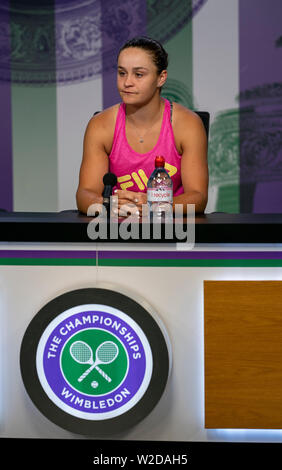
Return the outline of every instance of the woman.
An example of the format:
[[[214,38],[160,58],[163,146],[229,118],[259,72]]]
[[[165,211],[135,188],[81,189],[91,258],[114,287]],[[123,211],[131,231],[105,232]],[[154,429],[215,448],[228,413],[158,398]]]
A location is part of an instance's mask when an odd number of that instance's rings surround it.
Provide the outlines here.
[[[187,204],[195,204],[195,212],[204,212],[207,203],[208,191],[207,140],[204,127],[198,115],[177,103],[171,103],[161,97],[161,90],[167,79],[167,53],[157,41],[144,37],[138,37],[127,42],[121,49],[118,56],[118,66],[117,85],[122,101],[93,117],[89,122],[84,136],[83,157],[80,171],[79,184],[76,196],[78,209],[86,214],[90,205],[96,203],[102,204],[103,176],[110,171],[117,175],[118,180],[115,194],[118,198],[119,215],[125,215],[124,208],[135,203],[136,212],[142,213],[142,205],[147,203],[146,183],[154,167],[155,156],[161,155],[165,158],[167,170],[172,178],[174,191],[173,204],[183,204],[184,212]]]

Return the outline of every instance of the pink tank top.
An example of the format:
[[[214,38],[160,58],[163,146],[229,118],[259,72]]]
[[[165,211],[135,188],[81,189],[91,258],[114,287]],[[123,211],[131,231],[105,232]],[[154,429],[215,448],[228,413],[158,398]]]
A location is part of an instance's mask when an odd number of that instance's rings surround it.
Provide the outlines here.
[[[156,155],[162,155],[166,162],[165,167],[172,179],[173,183],[173,192],[174,196],[178,195],[184,192],[181,180],[181,155],[178,154],[175,144],[172,126],[170,117],[171,113],[170,102],[165,98],[165,104],[162,123],[159,137],[156,146],[150,151],[143,154],[137,152],[132,149],[127,141],[125,127],[125,104],[121,103],[118,111],[115,128],[112,149],[109,158],[109,171],[113,173],[117,176],[117,184],[115,189],[126,189],[138,192],[147,192],[147,182],[155,167],[154,163]]]

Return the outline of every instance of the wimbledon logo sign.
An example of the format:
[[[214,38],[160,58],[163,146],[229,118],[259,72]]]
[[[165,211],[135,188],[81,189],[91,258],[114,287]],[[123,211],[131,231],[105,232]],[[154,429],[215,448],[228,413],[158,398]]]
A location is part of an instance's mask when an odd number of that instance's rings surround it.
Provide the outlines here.
[[[35,404],[49,419],[65,429],[82,434],[105,436],[124,431],[145,417],[158,402],[164,390],[169,374],[170,360],[166,334],[153,317],[140,305],[125,295],[106,289],[81,289],[66,293],[47,304],[36,316],[27,329],[22,343],[21,354],[21,368],[23,380],[28,393]]]

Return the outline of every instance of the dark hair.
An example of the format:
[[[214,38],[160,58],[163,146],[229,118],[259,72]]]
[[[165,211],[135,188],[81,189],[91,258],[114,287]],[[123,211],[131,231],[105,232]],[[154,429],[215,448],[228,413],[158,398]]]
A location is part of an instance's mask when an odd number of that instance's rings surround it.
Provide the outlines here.
[[[149,37],[145,36],[139,36],[133,38],[129,40],[123,45],[119,51],[118,56],[124,49],[132,47],[136,47],[141,48],[147,51],[151,54],[154,64],[156,65],[158,74],[167,69],[168,63],[168,55],[161,44],[157,41]]]

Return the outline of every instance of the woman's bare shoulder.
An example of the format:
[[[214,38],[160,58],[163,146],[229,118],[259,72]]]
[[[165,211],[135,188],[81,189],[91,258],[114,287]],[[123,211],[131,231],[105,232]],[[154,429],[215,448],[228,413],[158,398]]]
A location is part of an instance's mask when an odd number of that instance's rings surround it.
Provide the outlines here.
[[[115,125],[116,118],[120,104],[118,103],[95,114],[89,121],[87,126],[87,130],[91,131],[93,129],[101,131],[105,130],[106,131],[110,133],[111,133],[112,129],[114,129]]]
[[[202,121],[198,114],[196,113],[192,110],[187,108],[179,103],[174,102],[173,105],[173,117],[175,121],[175,123],[180,124],[186,124],[193,125],[198,126],[196,125],[202,124]]]
[[[183,154],[184,149],[193,144],[193,142],[201,142],[205,144],[207,139],[206,134],[202,120],[198,114],[182,105],[178,103],[173,103],[173,107],[172,124],[175,141],[179,153]]]

